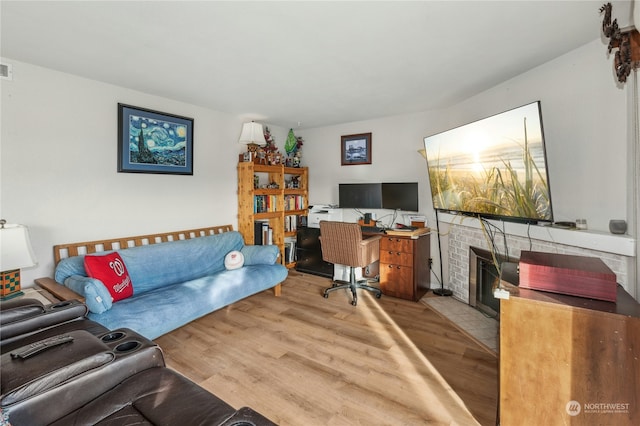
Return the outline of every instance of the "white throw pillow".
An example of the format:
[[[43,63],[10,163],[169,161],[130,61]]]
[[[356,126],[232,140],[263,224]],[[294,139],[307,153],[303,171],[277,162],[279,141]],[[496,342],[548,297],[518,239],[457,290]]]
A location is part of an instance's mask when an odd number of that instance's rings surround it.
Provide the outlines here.
[[[225,256],[224,265],[227,270],[232,270],[237,269],[242,267],[244,263],[244,255],[239,251],[235,250],[230,252]]]

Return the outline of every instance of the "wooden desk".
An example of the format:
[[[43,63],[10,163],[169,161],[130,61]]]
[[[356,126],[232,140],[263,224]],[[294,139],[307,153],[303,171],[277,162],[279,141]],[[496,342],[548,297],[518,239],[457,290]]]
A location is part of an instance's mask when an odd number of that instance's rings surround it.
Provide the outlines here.
[[[430,254],[430,238],[428,229],[424,231],[410,232],[399,231],[392,234],[388,232],[380,241],[380,287],[384,295],[391,296],[414,301],[418,301],[430,289],[430,268],[429,264]]]
[[[542,425],[599,425],[603,424],[640,425],[640,312],[640,306],[622,287],[618,286],[617,303],[607,302],[519,288],[518,294],[500,302],[500,422],[505,425],[529,424]]]
[[[363,270],[363,277],[373,277],[379,273],[380,279],[380,287],[384,295],[410,300],[417,301],[430,289],[430,270],[429,266],[430,252],[430,237],[428,228],[421,228],[414,231],[389,231],[385,234],[380,232],[376,233],[362,232],[365,238],[374,235],[381,235],[380,248],[380,261],[373,264]],[[303,272],[333,278],[333,264],[323,261],[321,252],[319,228],[305,228],[298,228],[297,255],[296,270]]]

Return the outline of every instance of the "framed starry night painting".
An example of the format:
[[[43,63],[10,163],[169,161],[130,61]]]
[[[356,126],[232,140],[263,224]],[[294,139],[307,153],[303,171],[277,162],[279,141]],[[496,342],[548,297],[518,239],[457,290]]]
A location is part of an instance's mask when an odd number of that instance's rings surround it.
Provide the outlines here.
[[[118,172],[193,175],[193,129],[194,119],[118,103]]]

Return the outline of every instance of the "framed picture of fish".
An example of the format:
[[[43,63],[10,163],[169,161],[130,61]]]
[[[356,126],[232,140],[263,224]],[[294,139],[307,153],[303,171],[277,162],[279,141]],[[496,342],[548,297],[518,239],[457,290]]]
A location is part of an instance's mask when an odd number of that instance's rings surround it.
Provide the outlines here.
[[[193,118],[189,118],[119,103],[118,108],[118,172],[193,175]]]

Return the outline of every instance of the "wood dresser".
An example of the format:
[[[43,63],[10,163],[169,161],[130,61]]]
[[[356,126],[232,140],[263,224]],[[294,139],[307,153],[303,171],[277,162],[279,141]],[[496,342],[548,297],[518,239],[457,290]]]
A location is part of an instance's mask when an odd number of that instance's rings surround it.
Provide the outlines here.
[[[503,425],[529,424],[534,425],[640,425],[640,305],[622,287],[617,286],[617,303],[519,288],[508,299],[500,301],[500,420]]]
[[[390,233],[393,231],[387,231],[380,241],[380,288],[385,295],[414,301],[418,301],[430,288],[430,237],[428,228],[422,228],[422,231],[408,233],[406,232]]]

